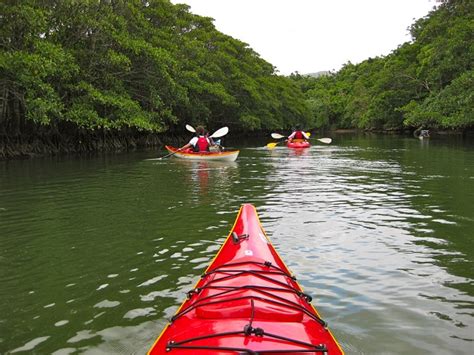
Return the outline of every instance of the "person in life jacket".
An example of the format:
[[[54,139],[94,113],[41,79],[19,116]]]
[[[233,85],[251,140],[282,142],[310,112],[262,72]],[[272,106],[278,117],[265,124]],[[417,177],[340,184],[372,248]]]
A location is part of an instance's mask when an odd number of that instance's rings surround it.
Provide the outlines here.
[[[214,139],[211,137],[209,137],[209,138],[211,142],[210,151],[214,152],[218,152],[223,151],[224,147],[221,144],[221,139]]]
[[[425,138],[429,138],[430,137],[430,133],[428,129],[424,129],[422,125],[421,127],[417,128],[413,133],[413,135],[417,138],[421,139]]]
[[[307,134],[303,131],[301,130],[299,126],[297,126],[293,132],[288,136],[287,140],[290,142],[294,140],[308,140],[309,138]]]
[[[192,147],[195,152],[201,152],[210,151],[210,146],[214,145],[213,141],[210,139],[206,133],[206,131],[203,126],[198,126],[196,129],[196,136],[195,136],[185,145],[178,150],[184,150],[189,148]]]

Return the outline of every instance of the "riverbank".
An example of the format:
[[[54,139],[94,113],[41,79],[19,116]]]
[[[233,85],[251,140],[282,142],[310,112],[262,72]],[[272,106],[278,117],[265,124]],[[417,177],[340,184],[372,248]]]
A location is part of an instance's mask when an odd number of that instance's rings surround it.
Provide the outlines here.
[[[92,132],[79,132],[74,135],[48,134],[35,134],[12,137],[6,136],[0,136],[0,160],[26,159],[43,156],[51,156],[63,154],[78,154],[96,152],[115,152],[132,151],[143,148],[151,148],[163,146],[163,136],[158,134],[135,132],[123,132],[96,131]],[[167,141],[178,141],[178,137],[170,136]]]
[[[140,149],[147,149],[162,148],[165,144],[180,145],[188,139],[190,135],[170,133],[153,133],[134,131],[115,131],[103,130],[89,131],[83,130],[72,133],[68,132],[39,132],[16,136],[0,135],[0,160],[26,159],[45,156],[52,156],[66,154],[79,154],[99,152],[121,152],[134,151]],[[394,134],[412,136],[412,130],[379,130],[337,129],[330,131],[316,131],[329,137],[333,134]],[[460,131],[442,131],[430,130],[431,137],[450,135],[465,136],[474,137],[474,130]],[[270,132],[234,132],[233,137],[257,138],[270,137]]]

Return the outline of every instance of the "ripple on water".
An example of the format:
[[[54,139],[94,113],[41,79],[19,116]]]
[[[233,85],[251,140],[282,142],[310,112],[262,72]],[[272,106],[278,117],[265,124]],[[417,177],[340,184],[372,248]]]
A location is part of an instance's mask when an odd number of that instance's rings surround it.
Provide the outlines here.
[[[113,308],[118,306],[119,304],[120,306],[120,302],[116,301],[104,300],[94,305],[95,308]]]
[[[11,353],[23,352],[30,351],[34,350],[38,345],[44,342],[50,338],[50,336],[42,336],[44,337],[39,337],[32,340],[28,342],[24,345],[11,351]]]
[[[342,137],[329,146],[314,146],[300,157],[284,148],[270,152],[264,149],[243,150],[237,166],[230,169],[200,169],[208,175],[206,191],[193,169],[171,161],[153,165],[132,161],[112,163],[108,160],[84,159],[64,172],[55,165],[43,171],[21,172],[13,184],[1,179],[0,237],[0,261],[2,265],[0,296],[5,301],[0,314],[11,326],[2,328],[0,348],[10,353],[98,354],[144,353],[166,323],[166,318],[172,316],[199,275],[206,268],[227,234],[240,203],[250,202],[256,205],[263,225],[275,246],[315,304],[348,354],[380,354],[383,343],[383,354],[472,354],[472,308],[474,303],[469,272],[472,256],[468,243],[474,218],[465,206],[472,205],[472,158],[460,151],[450,157],[458,159],[456,165],[449,165],[436,151],[356,146]],[[429,164],[418,167],[429,151]],[[395,146],[409,147],[409,143],[399,140]]]
[[[124,316],[124,318],[129,319],[134,319],[140,317],[145,317],[152,316],[156,314],[156,310],[155,309],[151,307],[147,307],[147,308],[134,309],[127,312]]]
[[[59,321],[53,324],[57,327],[63,326],[69,323],[69,320],[63,320]]]
[[[140,287],[149,286],[159,282],[160,281],[168,276],[169,275],[164,274],[155,277],[140,284],[137,286]]]

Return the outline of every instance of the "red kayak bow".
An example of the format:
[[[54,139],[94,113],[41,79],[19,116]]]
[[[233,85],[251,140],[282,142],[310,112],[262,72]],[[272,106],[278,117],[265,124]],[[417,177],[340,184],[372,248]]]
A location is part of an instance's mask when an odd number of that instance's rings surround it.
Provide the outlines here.
[[[230,234],[212,262],[176,313],[151,348],[149,354],[271,354],[343,354],[342,350],[325,323],[311,303],[311,297],[305,294],[270,242],[261,226],[255,207],[246,203],[241,208]]]

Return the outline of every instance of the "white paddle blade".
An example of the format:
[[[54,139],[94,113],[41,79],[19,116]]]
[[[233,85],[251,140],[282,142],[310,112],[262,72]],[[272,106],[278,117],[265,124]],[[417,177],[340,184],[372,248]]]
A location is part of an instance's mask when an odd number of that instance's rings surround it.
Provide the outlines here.
[[[271,137],[275,139],[281,139],[286,137],[278,133],[271,133]]]
[[[229,130],[229,128],[227,127],[222,127],[213,133],[210,137],[213,138],[219,138],[227,134]]]
[[[194,133],[196,133],[196,130],[193,128],[195,127],[193,127],[188,124],[185,125],[187,126],[185,126],[188,131]]]
[[[319,139],[316,139],[319,141],[326,144],[330,144],[332,141],[332,139],[330,138],[323,138]]]

